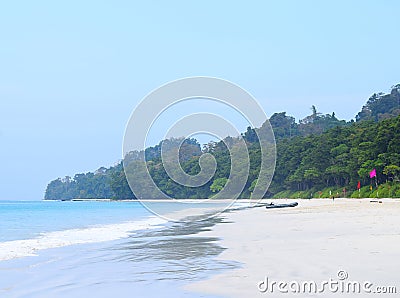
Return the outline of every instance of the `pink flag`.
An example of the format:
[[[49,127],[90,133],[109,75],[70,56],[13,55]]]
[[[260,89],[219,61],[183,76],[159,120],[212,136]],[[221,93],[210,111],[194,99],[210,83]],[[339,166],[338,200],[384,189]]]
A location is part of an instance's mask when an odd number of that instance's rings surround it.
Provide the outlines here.
[[[376,177],[376,169],[374,169],[369,173],[370,177],[371,178]]]

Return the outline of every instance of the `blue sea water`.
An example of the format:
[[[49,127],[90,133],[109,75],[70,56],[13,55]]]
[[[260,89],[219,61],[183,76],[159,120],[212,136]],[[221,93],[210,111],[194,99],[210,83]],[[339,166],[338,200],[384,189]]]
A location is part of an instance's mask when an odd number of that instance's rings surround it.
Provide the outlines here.
[[[223,218],[218,216],[207,220],[182,222],[169,222],[156,217],[138,202],[86,202],[34,201],[0,201],[0,258],[6,248],[20,253],[18,258],[0,259],[0,297],[41,297],[184,297],[191,298],[212,296],[185,291],[182,287],[186,284],[206,278],[223,270],[234,268],[237,264],[215,259],[224,249],[218,245],[218,239],[196,235],[202,231],[209,230],[213,225],[223,222]],[[33,246],[34,256],[24,256],[24,250]],[[113,241],[103,241],[101,233],[108,233]],[[121,233],[121,229],[133,229],[124,237],[118,237]],[[172,206],[167,203],[160,203],[166,213]],[[34,250],[38,242],[45,248],[49,244],[49,249]],[[91,241],[85,243],[85,237],[89,237]],[[80,241],[74,242],[75,235]],[[115,231],[116,238],[111,237]]]
[[[27,239],[39,236],[47,232],[90,227],[92,226],[119,223],[134,220],[139,220],[152,215],[147,209],[142,206],[140,202],[107,202],[95,201],[93,202],[87,201],[0,201],[0,242],[11,240]]]

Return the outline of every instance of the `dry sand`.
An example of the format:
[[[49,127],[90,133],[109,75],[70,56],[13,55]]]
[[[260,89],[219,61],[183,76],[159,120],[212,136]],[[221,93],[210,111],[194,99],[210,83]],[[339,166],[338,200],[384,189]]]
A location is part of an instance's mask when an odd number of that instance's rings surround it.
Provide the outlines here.
[[[188,289],[192,291],[219,295],[226,297],[342,297],[398,297],[400,290],[400,200],[382,199],[383,203],[370,203],[370,199],[338,199],[334,201],[326,199],[315,199],[311,200],[298,200],[300,206],[293,208],[277,209],[253,208],[224,214],[228,223],[218,224],[211,231],[199,235],[221,237],[221,245],[228,248],[218,257],[225,260],[232,260],[242,263],[242,268],[225,272],[210,279],[189,285]],[[305,281],[315,281],[320,290],[320,283],[330,278],[346,285],[350,281],[359,282],[363,288],[365,280],[371,282],[373,286],[366,286],[372,291],[378,290],[377,286],[397,287],[397,294],[366,294],[362,289],[360,294],[334,293],[337,286],[333,285],[331,291],[327,289],[322,293],[311,294],[299,293],[294,294],[290,287],[296,288],[296,281],[300,286]],[[281,293],[276,287],[271,294],[271,287],[264,293],[257,288],[259,283],[267,278],[270,287],[272,281],[285,281],[288,285],[283,290],[287,289],[289,293]],[[347,271],[348,277],[341,282],[337,274],[341,270]],[[265,282],[259,286],[265,288]]]

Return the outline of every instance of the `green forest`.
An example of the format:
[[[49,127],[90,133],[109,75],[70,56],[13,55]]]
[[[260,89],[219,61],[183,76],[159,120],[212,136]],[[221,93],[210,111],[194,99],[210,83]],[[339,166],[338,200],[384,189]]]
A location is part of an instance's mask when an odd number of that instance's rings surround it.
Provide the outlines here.
[[[327,114],[320,114],[316,107],[312,105],[310,114],[299,121],[283,112],[273,114],[269,120],[275,134],[277,153],[275,173],[266,197],[275,198],[352,197],[400,197],[400,83],[391,88],[390,93],[375,93],[367,101],[355,118],[349,122],[337,119],[335,113]],[[125,157],[125,162],[129,159],[135,160],[138,155],[144,154],[147,167],[155,183],[164,193],[177,198],[205,198],[213,196],[221,190],[228,181],[231,163],[228,149],[225,144],[235,142],[235,138],[228,137],[224,142],[210,142],[202,147],[195,139],[185,139],[179,150],[179,157],[183,170],[192,176],[200,171],[198,160],[203,153],[211,153],[217,161],[217,170],[212,180],[198,188],[183,187],[171,180],[163,167],[160,154],[162,145],[176,146],[182,142],[178,139],[164,140],[156,146],[147,148],[144,152],[133,152]],[[53,180],[48,184],[45,194],[45,199],[62,200],[85,198],[135,199],[126,179],[122,161],[116,165],[108,168],[102,167],[96,171]],[[250,174],[240,198],[249,198],[259,173],[261,160],[260,147],[255,128],[249,128],[241,134],[248,148],[250,160]],[[369,173],[376,168],[376,177],[370,178]]]

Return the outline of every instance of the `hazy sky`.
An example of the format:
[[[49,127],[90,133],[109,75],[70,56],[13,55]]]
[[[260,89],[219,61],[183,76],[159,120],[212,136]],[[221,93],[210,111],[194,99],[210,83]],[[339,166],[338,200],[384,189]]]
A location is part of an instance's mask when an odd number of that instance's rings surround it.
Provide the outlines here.
[[[310,106],[314,103],[323,114],[335,111],[338,118],[351,120],[373,92],[389,91],[390,86],[400,82],[399,1],[240,1],[123,1],[97,1],[1,1],[0,10],[0,199],[42,199],[46,185],[52,179],[111,165],[121,157],[124,128],[131,112],[140,99],[156,87],[169,81],[189,76],[211,76],[226,79],[238,84],[254,95],[260,102],[269,116],[274,112],[286,111],[298,119],[310,114]]]

